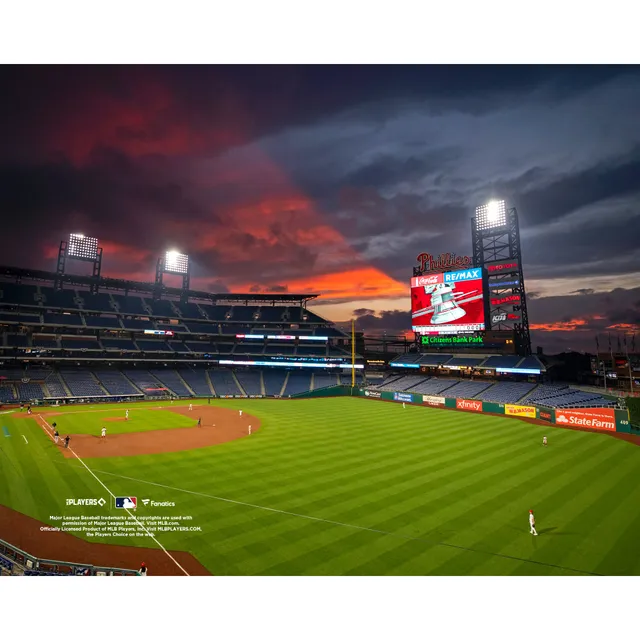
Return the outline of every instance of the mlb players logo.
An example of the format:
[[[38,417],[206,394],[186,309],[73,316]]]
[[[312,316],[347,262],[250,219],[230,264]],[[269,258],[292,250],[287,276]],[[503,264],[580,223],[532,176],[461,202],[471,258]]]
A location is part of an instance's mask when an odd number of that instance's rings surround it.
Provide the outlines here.
[[[119,509],[137,509],[137,497],[115,497],[115,507]]]

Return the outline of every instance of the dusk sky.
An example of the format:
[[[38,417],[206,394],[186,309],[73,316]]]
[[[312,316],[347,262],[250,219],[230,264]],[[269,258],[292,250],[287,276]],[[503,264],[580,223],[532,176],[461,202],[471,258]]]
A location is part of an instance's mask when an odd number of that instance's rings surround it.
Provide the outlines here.
[[[172,247],[190,255],[193,267],[192,288],[210,291],[320,293],[316,311],[333,321],[346,321],[356,316],[362,329],[397,334],[410,330],[409,279],[419,252],[471,254],[470,220],[475,206],[493,197],[502,197],[519,211],[533,345],[549,351],[593,349],[595,333],[634,333],[640,320],[640,67],[280,66],[86,67],[4,67],[0,71],[4,97],[0,104],[0,166],[1,264],[54,270],[59,241],[75,231],[99,237],[104,250],[103,275],[153,281],[156,257]]]

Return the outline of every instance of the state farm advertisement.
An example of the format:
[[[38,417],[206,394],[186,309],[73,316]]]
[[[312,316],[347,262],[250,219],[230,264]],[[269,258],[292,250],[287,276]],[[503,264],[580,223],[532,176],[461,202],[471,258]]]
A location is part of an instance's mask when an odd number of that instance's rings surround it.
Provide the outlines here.
[[[529,406],[524,406],[505,404],[505,415],[516,416],[531,418],[536,418],[536,408]]]
[[[482,401],[462,399],[458,398],[456,401],[456,408],[460,410],[473,411],[482,412]]]
[[[439,406],[441,407],[445,405],[445,397],[423,395],[423,403],[432,406]]]
[[[481,268],[472,268],[463,271],[433,274],[415,277],[411,279],[411,294],[412,328],[415,333],[436,335],[485,330],[482,272]]]
[[[556,409],[556,424],[561,425],[607,431],[616,431],[615,411],[613,409],[595,408],[586,408],[584,409],[572,409],[570,410]]]

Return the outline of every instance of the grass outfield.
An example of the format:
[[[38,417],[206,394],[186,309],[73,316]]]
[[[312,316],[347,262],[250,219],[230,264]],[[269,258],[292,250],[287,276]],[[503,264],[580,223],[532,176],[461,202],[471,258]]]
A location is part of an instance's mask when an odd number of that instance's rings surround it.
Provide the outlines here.
[[[203,533],[159,533],[158,538],[166,548],[190,551],[215,575],[513,575],[640,574],[637,542],[640,538],[640,447],[600,434],[549,428],[511,419],[387,403],[348,398],[302,400],[212,400],[212,405],[243,409],[261,419],[263,428],[250,437],[201,450],[149,456],[91,459],[86,463],[114,494],[177,502],[175,508],[138,508],[137,515],[190,515]],[[50,515],[104,515],[104,507],[65,507],[67,497],[96,497],[106,493],[77,460],[62,458],[35,421],[0,414],[0,503],[46,522]],[[160,428],[167,416],[145,404],[130,423],[110,423],[127,429]],[[81,417],[82,427],[96,432],[104,414],[88,410]],[[535,509],[539,534],[536,539],[528,533],[528,509]],[[60,410],[59,425],[77,418],[70,411]],[[549,448],[541,447],[542,435],[549,436]],[[148,538],[133,538],[141,545],[150,545]],[[3,425],[12,437],[3,437]]]

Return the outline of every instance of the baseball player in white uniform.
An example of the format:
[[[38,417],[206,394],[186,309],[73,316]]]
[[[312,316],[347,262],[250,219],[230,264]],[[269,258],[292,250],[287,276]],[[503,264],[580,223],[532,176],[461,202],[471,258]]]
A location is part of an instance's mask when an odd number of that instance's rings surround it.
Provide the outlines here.
[[[534,535],[535,536],[539,535],[538,534],[535,527],[535,518],[532,510],[530,510],[529,513],[530,533]]]
[[[239,417],[242,417],[243,413],[243,411],[241,410],[239,410]]]
[[[106,427],[102,427],[101,434],[101,440],[105,440],[106,438],[106,431],[107,433]]]
[[[190,402],[189,407],[189,411],[192,411],[193,407],[193,406]]]
[[[546,447],[548,443],[547,441],[547,437],[545,435],[543,438],[543,446]]]
[[[125,412],[125,420],[128,421],[129,416],[129,412],[128,408]]]
[[[403,409],[406,409],[406,405],[403,401],[402,407],[403,405]]]

